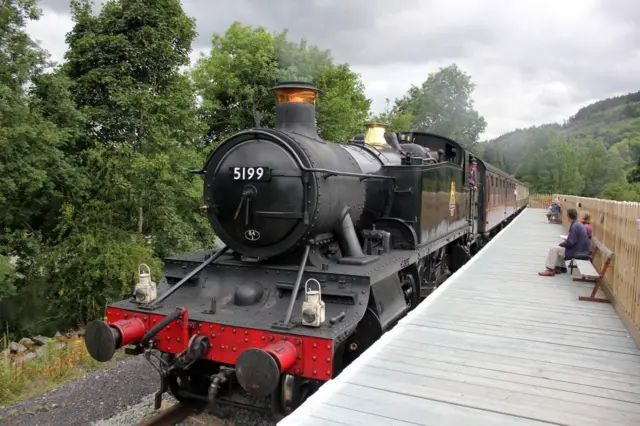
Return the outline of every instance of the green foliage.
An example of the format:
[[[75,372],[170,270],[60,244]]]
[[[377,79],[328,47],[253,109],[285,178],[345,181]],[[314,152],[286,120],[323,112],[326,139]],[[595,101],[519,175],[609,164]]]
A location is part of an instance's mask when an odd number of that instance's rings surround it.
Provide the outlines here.
[[[557,192],[592,197],[601,197],[619,200],[637,200],[635,183],[640,181],[640,121],[635,112],[640,106],[640,92],[597,102],[580,110],[563,125],[551,124],[513,131],[485,143],[482,158],[528,182],[534,192],[552,193]],[[560,145],[568,148],[558,149]],[[568,178],[560,178],[560,174]],[[565,142],[558,145],[560,140]]]
[[[584,187],[584,177],[581,173],[580,161],[578,157],[572,152],[572,148],[566,140],[560,137],[552,136],[548,143],[547,150],[538,152],[532,162],[537,166],[531,168],[529,174],[525,175],[525,181],[534,182],[532,186],[533,191],[539,193],[549,193],[556,192],[570,194],[580,194]],[[546,167],[537,167],[542,163]]]
[[[275,123],[275,109],[274,96],[270,89],[278,82],[284,80],[294,80],[312,82],[323,91],[317,103],[317,118],[319,135],[328,140],[346,140],[361,131],[369,111],[370,101],[364,96],[364,87],[359,76],[351,71],[347,65],[334,65],[330,52],[321,50],[316,46],[310,46],[303,40],[298,43],[288,40],[286,31],[273,35],[264,29],[244,26],[236,21],[223,35],[214,34],[210,54],[199,59],[193,72],[193,79],[202,100],[200,116],[208,125],[207,142],[215,143],[242,129],[261,126],[272,127]]]
[[[633,183],[610,183],[605,185],[604,189],[602,193],[602,197],[606,199],[619,200],[625,201],[640,202],[640,182],[635,182]]]
[[[0,203],[3,207],[0,216],[2,226],[9,229],[25,227],[32,229],[51,221],[66,193],[74,190],[77,185],[82,186],[81,177],[76,174],[64,153],[67,133],[46,118],[46,113],[37,102],[31,104],[29,94],[25,89],[29,83],[35,83],[35,92],[41,88],[40,84],[46,79],[40,74],[46,63],[46,53],[35,44],[25,33],[24,28],[28,19],[38,19],[39,15],[34,2],[25,0],[15,1],[6,0],[0,12],[0,95]]]
[[[322,87],[325,94],[320,96],[317,102],[317,120],[318,132],[324,139],[332,141],[348,141],[361,130],[368,116],[371,102],[364,94],[364,85],[360,80],[359,75],[353,72],[345,65],[325,66],[317,75],[314,82],[318,87]]]
[[[274,122],[273,95],[270,90],[277,80],[279,69],[274,38],[264,28],[253,28],[236,22],[229,27],[224,35],[213,34],[211,54],[199,59],[193,71],[193,78],[199,94],[203,101],[199,112],[202,120],[208,124],[207,142],[219,141],[239,130],[256,126],[273,126]]]
[[[598,115],[612,110],[621,106],[629,108],[627,112],[632,111],[632,116],[635,116],[636,107],[633,103],[640,103],[640,92],[614,97],[599,101],[582,108],[573,116],[569,118],[568,123],[570,125],[580,122],[589,122],[598,117]]]
[[[14,284],[16,279],[15,271],[13,267],[9,262],[8,257],[0,255],[0,301],[15,295],[16,289]]]
[[[402,110],[397,103],[391,106],[391,101],[387,98],[385,98],[386,106],[384,113],[373,116],[371,120],[386,124],[388,131],[397,132],[407,131],[413,129],[413,116],[410,111]]]
[[[57,245],[41,259],[47,272],[46,278],[56,295],[51,304],[52,312],[61,313],[74,309],[74,314],[66,319],[82,323],[100,314],[106,302],[117,300],[130,292],[135,281],[132,273],[138,263],[147,263],[157,271],[162,268],[157,257],[206,247],[213,237],[207,222],[198,212],[201,196],[201,181],[186,172],[199,166],[202,128],[196,116],[194,91],[188,79],[179,72],[179,67],[187,64],[192,40],[195,36],[194,21],[186,16],[177,0],[150,1],[123,0],[107,2],[98,16],[91,16],[88,2],[72,2],[75,29],[68,35],[69,50],[64,70],[71,80],[71,95],[85,119],[84,142],[79,144],[82,168],[93,180],[87,197],[77,197],[65,205],[57,229]]]
[[[1,11],[0,40],[11,40],[0,65],[0,188],[0,200],[6,208],[0,214],[4,231],[0,243],[0,321],[12,324],[12,330],[53,333],[57,327],[75,326],[102,315],[105,303],[121,299],[132,291],[138,263],[148,263],[157,282],[161,277],[163,256],[210,247],[213,237],[207,220],[198,212],[202,191],[201,179],[186,172],[203,164],[203,126],[197,116],[195,90],[189,78],[178,69],[187,64],[195,29],[193,20],[186,16],[177,0],[124,0],[107,2],[99,15],[93,17],[89,1],[72,1],[74,27],[67,37],[69,47],[63,67],[43,75],[46,55],[22,30],[28,16],[38,17],[29,1],[9,2],[10,8]],[[8,268],[3,260],[10,255],[19,259],[15,268]]]
[[[404,97],[395,101],[394,109],[377,118],[389,122],[392,130],[403,128],[429,132],[452,138],[470,149],[474,148],[479,136],[485,129],[487,124],[485,120],[473,107],[472,93],[475,87],[470,76],[453,64],[429,75],[420,87],[412,86]]]
[[[49,304],[50,318],[59,324],[81,325],[101,315],[106,303],[117,301],[131,293],[137,277],[134,272],[140,263],[147,263],[154,273],[154,279],[159,281],[162,263],[154,255],[153,246],[145,242],[141,236],[124,231],[114,226],[97,227],[93,221],[80,224],[71,206],[65,206],[60,228],[62,232],[74,228],[70,235],[42,256],[41,261],[47,271],[46,279],[49,284],[47,288],[51,295]],[[101,201],[95,204],[105,206]]]

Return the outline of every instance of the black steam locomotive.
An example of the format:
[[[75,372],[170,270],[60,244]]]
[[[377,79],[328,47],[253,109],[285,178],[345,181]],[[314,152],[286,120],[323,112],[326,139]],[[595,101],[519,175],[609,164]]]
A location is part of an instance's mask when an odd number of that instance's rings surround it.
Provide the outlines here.
[[[256,128],[243,131],[222,142],[207,158],[204,168],[204,207],[214,231],[226,245],[212,253],[195,253],[166,259],[164,275],[157,289],[147,273],[142,273],[133,297],[106,307],[106,322],[96,320],[87,327],[85,339],[90,354],[100,362],[110,359],[118,347],[129,346],[128,351],[157,357],[162,384],[155,403],[159,406],[161,394],[168,390],[180,400],[202,400],[219,410],[225,404],[238,404],[239,383],[254,408],[269,402],[274,413],[286,415],[326,381],[336,376],[465,262],[488,239],[527,204],[528,192],[518,180],[477,159],[477,191],[469,185],[470,153],[452,139],[421,132],[391,133],[375,123],[348,143],[329,143],[318,137],[315,128],[316,87],[303,83],[284,83],[276,86],[276,129]]]

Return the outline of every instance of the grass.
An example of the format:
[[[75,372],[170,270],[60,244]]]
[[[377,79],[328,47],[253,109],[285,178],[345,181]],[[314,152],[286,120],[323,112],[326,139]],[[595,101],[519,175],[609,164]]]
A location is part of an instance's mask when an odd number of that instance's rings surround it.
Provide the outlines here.
[[[45,393],[65,382],[83,375],[88,371],[103,368],[112,364],[125,356],[123,351],[117,351],[113,359],[106,363],[97,362],[87,353],[83,338],[74,338],[61,341],[50,340],[48,344],[42,347],[43,354],[37,358],[20,362],[12,362],[17,356],[11,355],[6,359],[0,359],[0,406],[6,406],[32,396]]]

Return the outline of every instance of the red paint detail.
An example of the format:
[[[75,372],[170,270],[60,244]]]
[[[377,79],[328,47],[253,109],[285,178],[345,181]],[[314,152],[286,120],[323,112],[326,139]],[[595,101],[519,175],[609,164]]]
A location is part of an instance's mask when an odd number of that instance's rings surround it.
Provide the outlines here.
[[[324,380],[328,380],[332,378],[334,356],[333,351],[334,344],[332,339],[312,337],[290,334],[277,333],[264,330],[236,327],[233,333],[230,325],[223,325],[216,323],[191,321],[192,325],[188,324],[188,314],[185,309],[182,318],[174,321],[158,333],[154,339],[154,347],[160,351],[176,354],[186,349],[190,337],[194,334],[205,334],[209,338],[210,349],[206,355],[206,359],[223,364],[235,365],[238,356],[245,350],[251,348],[265,349],[269,346],[275,345],[286,338],[288,343],[296,341],[295,352],[295,361],[293,365],[285,370],[286,373],[309,378]],[[113,307],[107,307],[107,323],[111,324],[123,318],[125,313],[142,321],[149,329],[162,320],[166,316],[152,313],[141,313]],[[295,339],[301,340],[299,346]]]
[[[177,341],[179,343],[183,343],[185,348],[186,348],[190,338],[189,319],[188,315],[188,311],[185,307],[181,308],[183,313],[181,319],[180,317],[177,321],[181,327],[182,342],[179,337]]]
[[[297,356],[297,352],[295,346],[291,343],[285,340],[281,340],[264,348],[264,351],[274,356],[277,360],[279,364],[281,373],[289,369],[296,364]],[[317,357],[313,356],[314,360]]]
[[[135,317],[134,318],[119,320],[109,324],[111,326],[115,328],[120,332],[121,338],[121,347],[131,343],[139,341],[143,337],[147,330],[147,327],[144,321]]]

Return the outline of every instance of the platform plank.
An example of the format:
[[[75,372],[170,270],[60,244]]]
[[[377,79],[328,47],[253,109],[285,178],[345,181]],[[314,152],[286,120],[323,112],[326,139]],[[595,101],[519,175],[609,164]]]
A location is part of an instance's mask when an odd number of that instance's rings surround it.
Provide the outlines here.
[[[537,272],[543,269],[549,247],[559,243],[563,227],[546,222],[545,209],[526,209],[487,246],[338,377],[326,384],[302,406],[277,425],[281,426],[302,425],[490,425],[552,424],[575,425],[640,425],[640,352],[610,305],[579,301],[578,297],[590,291],[592,284],[573,281],[569,274],[541,278]]]

